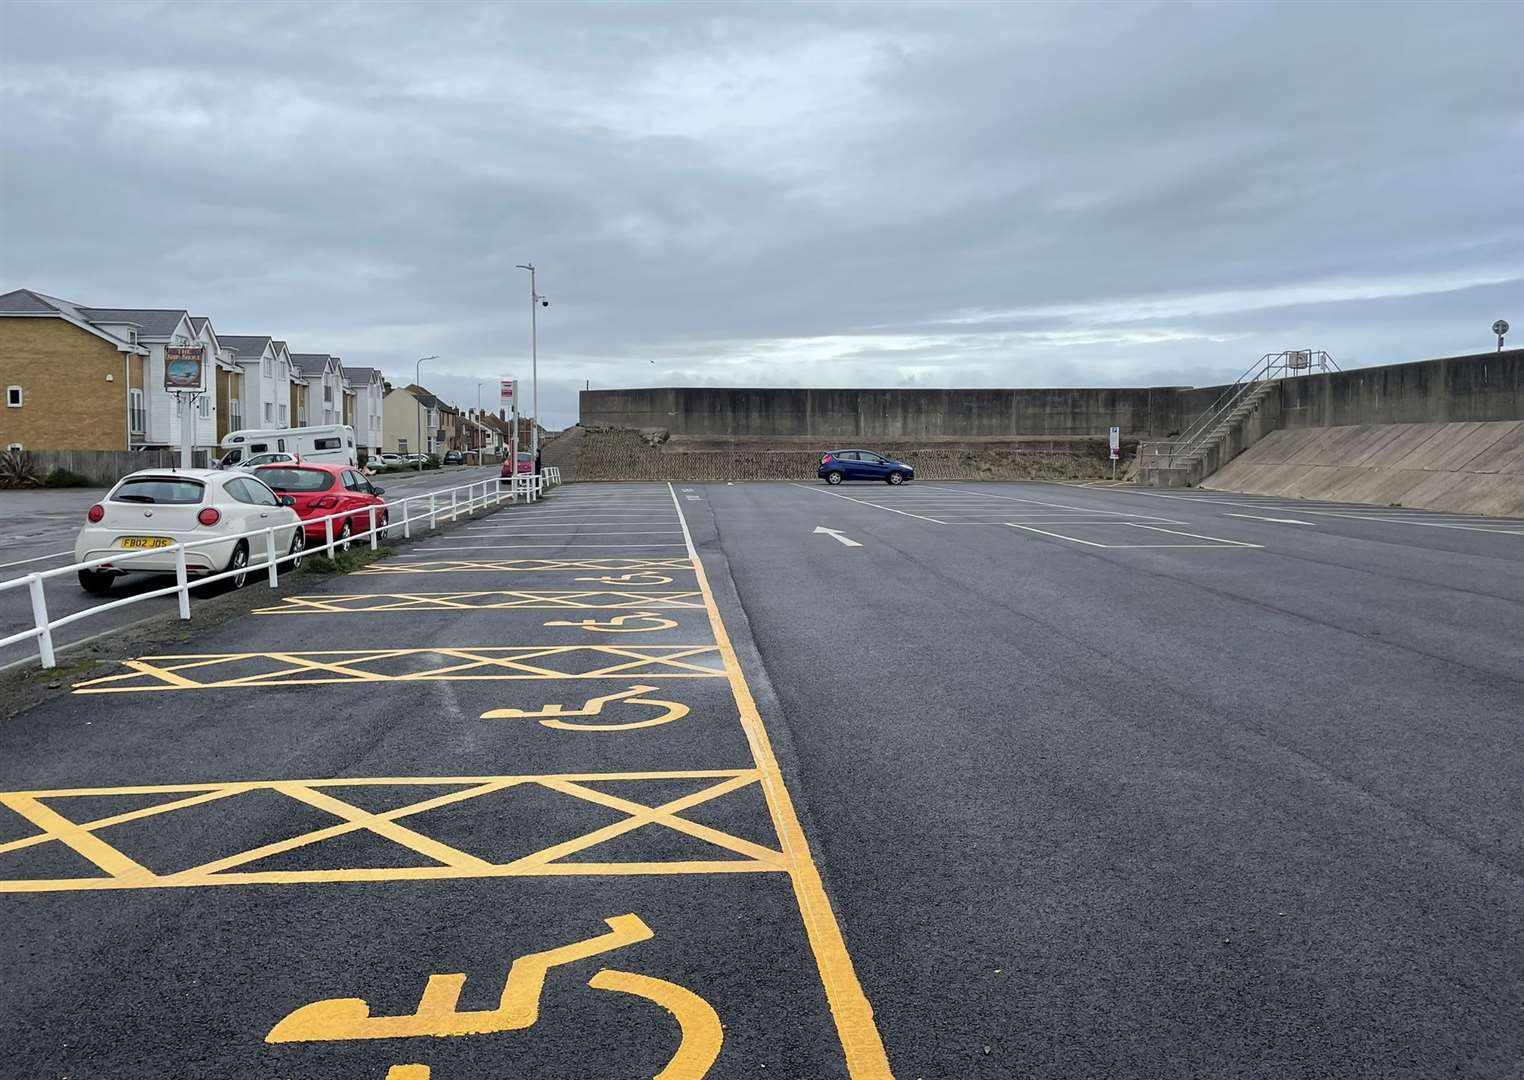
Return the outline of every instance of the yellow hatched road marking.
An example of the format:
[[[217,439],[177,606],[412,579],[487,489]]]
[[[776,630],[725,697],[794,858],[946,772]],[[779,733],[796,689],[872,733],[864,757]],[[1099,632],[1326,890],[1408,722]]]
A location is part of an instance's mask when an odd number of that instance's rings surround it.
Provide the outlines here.
[[[716,645],[561,645],[339,650],[172,655],[143,657],[123,662],[129,671],[75,683],[74,694],[91,694],[334,684],[352,682],[406,682],[469,680],[586,679],[638,675],[641,679],[726,677],[726,671],[702,662],[721,653]],[[434,665],[416,671],[406,666],[420,658],[435,658]],[[579,671],[590,660],[599,666]],[[257,670],[233,672],[252,664]],[[225,668],[221,675],[210,669]]]
[[[801,914],[853,1080],[894,1080],[873,1015],[873,1010],[859,982],[806,837],[795,812],[764,724],[748,685],[693,542],[676,490],[668,483],[668,491],[679,516],[698,585],[705,598],[712,629],[745,730],[776,831],[782,847]]]
[[[285,596],[277,606],[253,609],[257,615],[455,610],[569,609],[581,610],[649,608],[704,610],[702,595],[699,591],[637,591],[621,590],[499,591],[389,593],[299,596]]]
[[[64,789],[0,794],[0,801],[41,830],[38,834],[0,844],[0,855],[56,841],[80,853],[104,872],[104,876],[69,878],[0,878],[0,892],[44,892],[230,885],[532,876],[585,876],[765,872],[787,870],[784,853],[682,817],[682,812],[749,787],[761,778],[757,770],[700,770],[690,771],[524,775],[489,777],[427,777],[265,781],[216,784]],[[334,823],[182,870],[160,874],[118,850],[100,833],[122,822],[168,817],[192,806],[258,791],[271,791],[334,816]],[[427,832],[428,820],[399,821],[520,785],[533,785],[622,813],[624,819],[530,854],[500,862],[434,839]],[[361,830],[427,858],[437,865],[397,867],[323,867],[305,870],[238,871],[238,867]],[[560,861],[647,826],[662,826],[732,853],[734,858],[607,862]],[[161,793],[188,797],[78,823],[50,804],[81,796],[125,796]],[[341,797],[349,789],[461,784],[461,788],[381,812],[368,811]],[[711,781],[690,794],[653,805],[634,800],[631,781],[672,779]],[[587,785],[620,780],[626,794],[617,796]],[[500,831],[488,828],[477,835],[493,839]]]
[[[355,576],[397,573],[442,573],[491,571],[514,572],[570,570],[628,571],[652,571],[693,570],[693,565],[688,558],[634,558],[612,557],[605,558],[569,559],[423,560],[406,563],[386,561],[372,564],[353,572]]]

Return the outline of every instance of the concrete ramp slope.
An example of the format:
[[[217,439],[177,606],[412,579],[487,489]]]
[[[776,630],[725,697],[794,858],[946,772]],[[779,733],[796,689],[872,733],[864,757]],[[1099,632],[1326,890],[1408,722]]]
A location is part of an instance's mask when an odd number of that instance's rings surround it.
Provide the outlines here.
[[[1473,514],[1524,517],[1524,421],[1361,425],[1273,431],[1201,483],[1202,488],[1244,493],[1425,508]]]

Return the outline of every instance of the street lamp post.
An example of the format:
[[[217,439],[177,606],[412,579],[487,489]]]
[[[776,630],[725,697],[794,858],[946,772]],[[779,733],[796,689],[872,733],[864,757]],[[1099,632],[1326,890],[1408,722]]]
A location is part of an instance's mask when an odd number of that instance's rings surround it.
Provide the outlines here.
[[[481,390],[484,385],[495,385],[495,383],[478,381],[477,388],[477,414],[476,419],[478,427],[477,436],[478,464],[482,464],[481,458],[486,434],[483,419],[484,415],[481,400]]]
[[[439,359],[438,355],[419,358],[415,366],[415,380],[414,387],[422,394],[421,379],[421,363]],[[421,450],[423,446],[423,414],[421,400],[415,396],[415,404],[418,409],[418,446]],[[419,473],[423,471],[425,455],[420,455],[418,469]]]
[[[530,275],[532,374],[532,413],[531,446],[533,459],[537,467],[539,458],[537,356],[537,307],[548,306],[548,300],[537,292],[536,281],[536,269],[533,263],[517,264],[517,268],[528,271]]]

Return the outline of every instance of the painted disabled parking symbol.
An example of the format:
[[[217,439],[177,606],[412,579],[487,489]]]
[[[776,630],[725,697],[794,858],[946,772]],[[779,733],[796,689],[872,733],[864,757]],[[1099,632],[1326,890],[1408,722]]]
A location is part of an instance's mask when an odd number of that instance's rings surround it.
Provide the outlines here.
[[[663,617],[653,612],[642,611],[624,615],[615,616],[603,621],[590,618],[579,620],[554,620],[543,623],[547,627],[572,627],[594,632],[611,633],[636,633],[675,628],[679,624],[674,620]]]
[[[564,730],[617,731],[654,727],[688,716],[689,708],[681,703],[643,696],[658,691],[658,686],[637,685],[618,692],[591,698],[579,708],[568,708],[558,703],[552,703],[535,710],[508,708],[492,710],[481,714],[481,719],[538,719],[542,726]],[[616,702],[626,705],[650,707],[658,710],[658,715],[632,721],[603,723],[570,722],[567,717],[599,717],[606,706]]]
[[[373,1016],[365,999],[337,998],[312,1002],[291,1012],[274,1026],[264,1040],[270,1044],[485,1035],[527,1029],[537,1022],[546,977],[550,970],[654,938],[652,930],[634,913],[605,919],[610,932],[519,958],[512,963],[497,1008],[488,1010],[460,1010],[457,1005],[467,977],[464,973],[429,975],[414,1013],[398,1016]],[[713,1007],[703,998],[678,984],[632,972],[603,968],[587,982],[590,988],[629,995],[654,1003],[678,1022],[680,1038],[675,1053],[653,1080],[702,1080],[717,1058],[723,1041],[723,1028]],[[431,1070],[427,1064],[393,1064],[385,1080],[430,1080]]]

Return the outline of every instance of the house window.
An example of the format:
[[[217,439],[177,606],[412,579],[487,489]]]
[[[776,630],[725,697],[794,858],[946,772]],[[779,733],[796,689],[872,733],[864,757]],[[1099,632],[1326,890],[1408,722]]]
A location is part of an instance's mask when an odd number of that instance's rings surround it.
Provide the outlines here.
[[[325,404],[332,404],[333,400],[333,389],[330,384],[324,383],[324,400]]]
[[[399,438],[398,443],[398,452],[401,454],[408,454],[408,440],[405,438]]]
[[[6,394],[6,401],[7,407],[14,408],[20,408],[23,404],[23,388],[19,385],[12,385],[7,387]]]
[[[262,357],[261,364],[261,372],[263,377],[268,378],[271,374],[271,359],[267,357]]]
[[[281,427],[285,427],[287,423],[287,406],[283,404],[279,406],[279,421]]]
[[[202,394],[199,399],[199,414],[203,419],[211,417],[211,402],[209,396]]]
[[[229,418],[230,430],[237,430],[242,428],[241,404],[238,398],[232,398],[229,402]]]
[[[263,417],[265,424],[269,424],[273,422],[274,416],[274,408],[273,404],[268,402],[263,404]]]
[[[130,429],[132,434],[143,434],[146,429],[146,412],[144,400],[144,391],[140,389],[129,389],[129,407]]]

